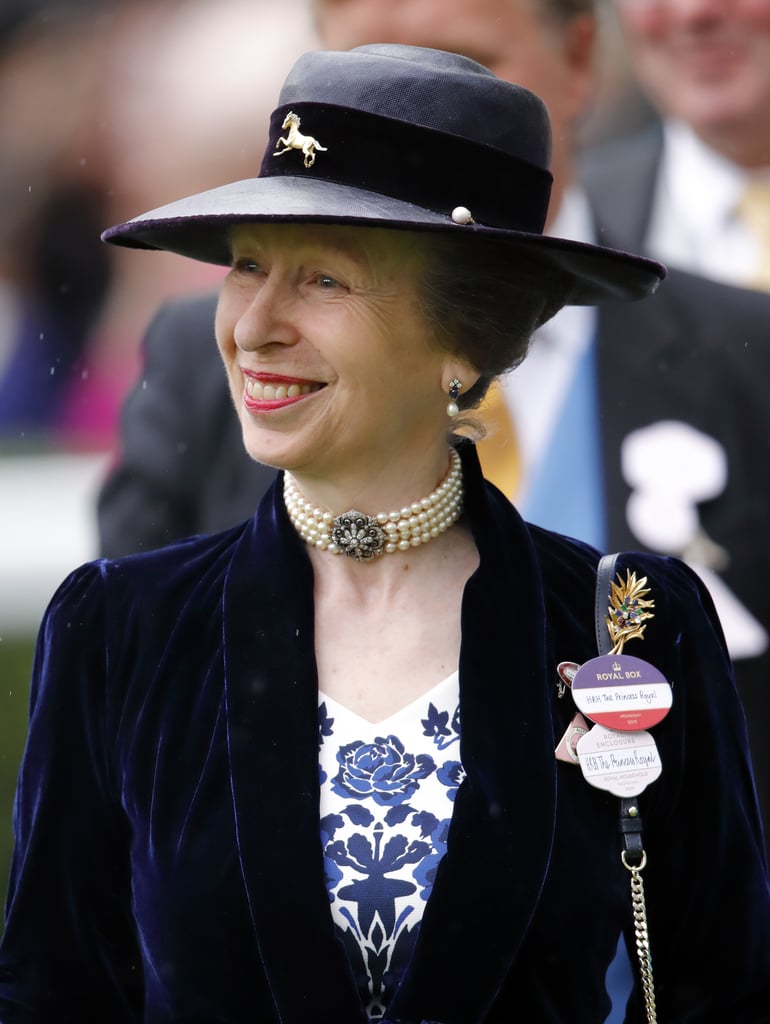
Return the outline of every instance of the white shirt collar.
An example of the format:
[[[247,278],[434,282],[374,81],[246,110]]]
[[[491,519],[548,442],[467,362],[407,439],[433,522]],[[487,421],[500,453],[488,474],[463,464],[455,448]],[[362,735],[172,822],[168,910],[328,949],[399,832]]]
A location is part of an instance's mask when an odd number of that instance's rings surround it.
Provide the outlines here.
[[[659,182],[669,193],[671,202],[681,213],[682,218],[696,228],[705,222],[718,228],[734,217],[736,206],[745,187],[747,176],[745,171],[703,143],[688,124],[674,120],[664,123],[664,147]]]
[[[705,145],[686,124],[674,120],[664,123],[664,144],[648,226],[645,249],[663,262],[718,280],[741,285],[752,278],[758,256],[756,240],[737,215],[737,206],[749,176],[746,171]]]

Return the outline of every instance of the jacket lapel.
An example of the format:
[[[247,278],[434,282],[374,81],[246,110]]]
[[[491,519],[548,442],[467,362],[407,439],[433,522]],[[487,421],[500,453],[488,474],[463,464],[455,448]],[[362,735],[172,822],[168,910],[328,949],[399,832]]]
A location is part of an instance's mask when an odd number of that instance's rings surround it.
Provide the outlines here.
[[[632,252],[644,252],[651,210],[654,201],[658,172],[663,150],[663,135],[661,125],[657,123],[631,139],[625,139],[598,147],[581,160],[581,182],[587,191],[594,214],[598,238],[601,244]],[[634,197],[633,203],[628,201],[629,195]]]
[[[261,956],[282,1024],[300,1024],[312,1019],[355,1023],[365,1019],[344,951],[335,938],[324,877],[319,818],[317,679],[313,633],[313,574],[303,546],[285,518],[279,487],[271,488],[236,548],[224,588],[225,684],[228,748],[240,863]],[[296,982],[301,969],[302,985]]]
[[[482,1020],[506,977],[539,899],[549,863],[555,816],[555,774],[554,745],[546,680],[546,636],[542,583],[527,528],[504,496],[482,482],[474,448],[468,447],[463,454],[467,511],[481,559],[464,595],[460,667],[462,760],[467,776],[458,793],[444,857],[422,922],[412,962],[388,1012],[388,1021],[440,1021],[444,1024],[469,1024]]]

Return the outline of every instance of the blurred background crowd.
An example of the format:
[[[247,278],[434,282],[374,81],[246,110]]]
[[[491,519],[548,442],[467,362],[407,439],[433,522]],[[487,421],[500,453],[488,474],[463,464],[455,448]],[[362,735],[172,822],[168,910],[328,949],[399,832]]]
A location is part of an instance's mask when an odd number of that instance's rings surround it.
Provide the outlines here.
[[[0,892],[4,887],[10,849],[10,808],[27,713],[27,685],[34,633],[51,591],[72,567],[100,552],[95,513],[97,492],[119,450],[118,425],[122,402],[131,388],[141,387],[141,339],[156,310],[167,300],[216,288],[225,271],[167,254],[145,255],[103,245],[98,237],[104,228],[178,197],[257,173],[264,145],[264,130],[281,81],[296,56],[319,45],[308,0],[0,0]],[[618,23],[618,7],[633,8],[650,18],[667,0],[600,0],[597,10],[600,33],[590,103],[577,124],[577,148],[586,156],[655,122],[655,112],[633,76],[627,41]],[[641,199],[630,189],[626,199],[631,210]],[[356,0],[338,0],[354,15]],[[731,7],[729,0],[709,0],[718,7]]]

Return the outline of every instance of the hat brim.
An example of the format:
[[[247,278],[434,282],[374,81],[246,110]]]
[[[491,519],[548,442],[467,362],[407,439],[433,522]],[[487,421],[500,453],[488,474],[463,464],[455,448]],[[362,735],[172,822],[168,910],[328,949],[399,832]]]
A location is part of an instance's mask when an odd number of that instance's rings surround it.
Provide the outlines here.
[[[496,240],[519,253],[527,253],[560,272],[564,304],[587,305],[614,299],[625,300],[642,298],[653,293],[665,275],[665,268],[658,262],[614,249],[551,236],[492,227],[476,223],[457,225],[449,216],[398,199],[322,179],[284,176],[256,178],[235,182],[173,202],[103,232],[103,241],[131,248],[168,251],[212,264],[229,265],[231,261],[231,227],[243,223],[325,223],[417,231],[462,233],[468,238]]]

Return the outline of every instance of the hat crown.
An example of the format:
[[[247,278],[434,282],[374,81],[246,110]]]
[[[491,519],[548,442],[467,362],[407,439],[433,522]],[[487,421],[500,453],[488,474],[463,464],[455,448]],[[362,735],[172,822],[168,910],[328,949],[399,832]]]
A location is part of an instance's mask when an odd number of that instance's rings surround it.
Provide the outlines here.
[[[544,103],[533,93],[521,86],[501,80],[480,64],[462,55],[426,48],[394,44],[371,44],[348,51],[313,51],[300,57],[288,75],[279,98],[279,106],[311,102],[352,109],[435,130],[497,149],[515,158],[547,170],[550,164],[551,148],[550,120]],[[346,73],[340,75],[341,61]]]

